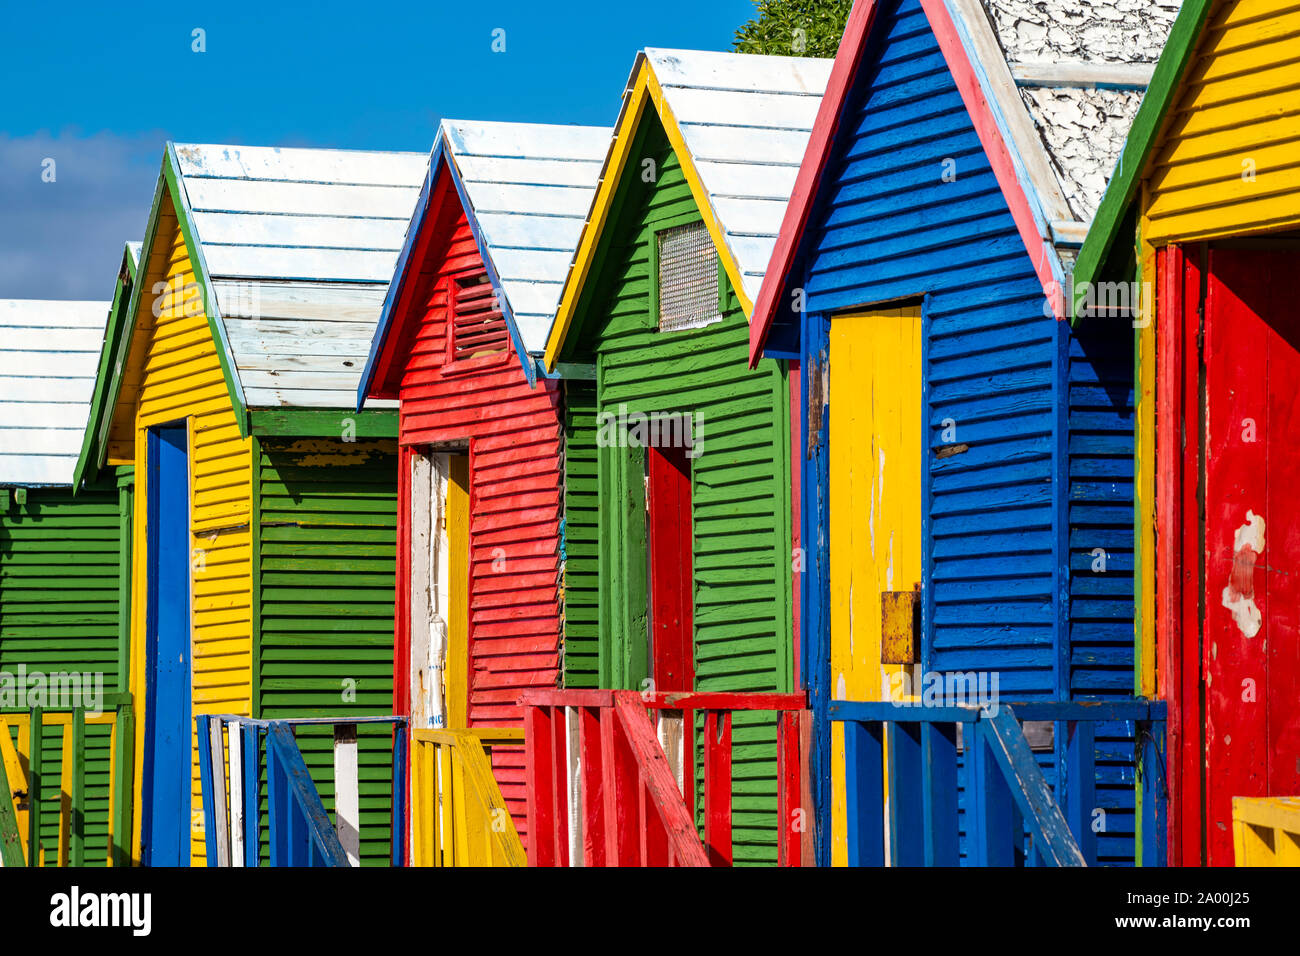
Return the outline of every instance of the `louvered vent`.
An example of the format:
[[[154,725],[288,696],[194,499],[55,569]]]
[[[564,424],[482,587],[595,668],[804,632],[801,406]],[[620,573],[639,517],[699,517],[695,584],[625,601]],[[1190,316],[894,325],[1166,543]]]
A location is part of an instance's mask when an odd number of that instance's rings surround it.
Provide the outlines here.
[[[720,320],[718,287],[719,283],[717,255],[712,241],[703,222],[662,230],[657,236],[658,286],[658,324],[661,331],[671,331],[701,327]]]
[[[454,279],[452,304],[453,338],[452,362],[499,354],[507,350],[508,332],[491,284],[486,274]]]

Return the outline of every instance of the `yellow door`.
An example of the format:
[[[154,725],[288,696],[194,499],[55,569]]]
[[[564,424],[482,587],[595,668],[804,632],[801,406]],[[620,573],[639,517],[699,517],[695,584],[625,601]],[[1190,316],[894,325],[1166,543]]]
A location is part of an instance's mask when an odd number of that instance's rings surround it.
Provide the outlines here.
[[[829,448],[831,675],[834,699],[882,700],[882,675],[900,672],[902,665],[881,665],[882,591],[909,591],[921,581],[921,473],[924,432],[921,403],[921,323],[919,307],[878,310],[833,318],[830,333],[830,431]],[[832,722],[832,865],[847,865],[843,725]]]
[[[449,567],[448,647],[445,673],[446,685],[447,727],[458,730],[468,726],[469,694],[469,652],[468,645],[469,623],[468,588],[470,568],[469,537],[469,494],[468,455],[452,454],[449,460],[449,479],[447,485],[446,518],[446,534],[448,539]]]

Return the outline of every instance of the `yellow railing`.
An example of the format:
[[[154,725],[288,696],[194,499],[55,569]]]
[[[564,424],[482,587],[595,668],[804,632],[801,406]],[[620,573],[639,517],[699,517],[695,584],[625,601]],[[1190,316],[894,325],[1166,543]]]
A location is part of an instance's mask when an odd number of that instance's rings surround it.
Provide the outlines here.
[[[121,786],[123,756],[120,752],[119,714],[109,710],[100,713],[40,711],[29,713],[6,713],[0,716],[0,762],[9,791],[0,797],[10,801],[23,861],[29,865],[44,866],[52,860],[58,866],[84,866],[102,852],[102,860],[109,865],[123,862],[113,843],[121,830],[125,796]],[[87,795],[85,727],[105,724],[109,729],[109,769],[107,839],[103,848],[88,846],[85,835]],[[36,716],[42,729],[55,727],[60,738],[59,769],[56,780],[42,780],[39,767],[33,777],[33,750],[39,755],[45,740],[33,741],[32,716]],[[57,843],[51,845],[40,842],[41,820],[54,809],[49,793],[51,786],[57,787]],[[29,843],[35,838],[41,851],[32,855]],[[32,794],[34,780],[39,782],[40,795]],[[38,755],[37,764],[45,763]]]
[[[1300,797],[1282,797],[1252,798],[1233,797],[1232,805],[1236,866],[1300,866]]]
[[[523,740],[523,729],[494,728],[459,730],[412,730],[411,766],[412,782],[412,841],[414,866],[526,866],[524,849],[493,774],[487,752],[494,746],[519,746]]]

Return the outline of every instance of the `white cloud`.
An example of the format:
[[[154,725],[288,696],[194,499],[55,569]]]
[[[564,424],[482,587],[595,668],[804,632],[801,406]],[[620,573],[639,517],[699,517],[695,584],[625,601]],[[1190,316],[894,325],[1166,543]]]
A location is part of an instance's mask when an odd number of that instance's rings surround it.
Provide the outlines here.
[[[75,130],[16,137],[0,132],[0,298],[110,299],[124,241],[142,240],[166,138],[162,132],[125,136],[104,132],[86,135]],[[42,180],[46,159],[54,160],[54,182]]]

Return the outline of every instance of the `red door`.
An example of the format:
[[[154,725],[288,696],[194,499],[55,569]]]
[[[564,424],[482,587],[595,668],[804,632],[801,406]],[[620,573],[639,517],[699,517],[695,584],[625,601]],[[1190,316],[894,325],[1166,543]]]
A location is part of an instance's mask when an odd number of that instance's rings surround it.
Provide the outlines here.
[[[1289,299],[1290,279],[1300,274],[1300,252],[1231,247],[1209,249],[1205,282],[1201,361],[1197,369],[1200,425],[1185,432],[1200,437],[1200,448],[1188,441],[1183,461],[1200,461],[1200,468],[1184,468],[1184,481],[1197,481],[1204,501],[1199,548],[1202,568],[1184,567],[1183,581],[1200,580],[1200,621],[1184,619],[1183,658],[1200,663],[1203,704],[1203,780],[1182,779],[1181,787],[1203,786],[1204,860],[1212,865],[1233,865],[1231,802],[1233,796],[1300,795],[1300,446],[1300,311]],[[1184,509],[1184,522],[1196,516],[1195,506]],[[1200,295],[1191,295],[1186,303],[1194,309]]]
[[[692,519],[690,460],[682,447],[650,447],[648,451],[647,511],[650,590],[650,640],[651,676],[657,691],[694,691]]]

